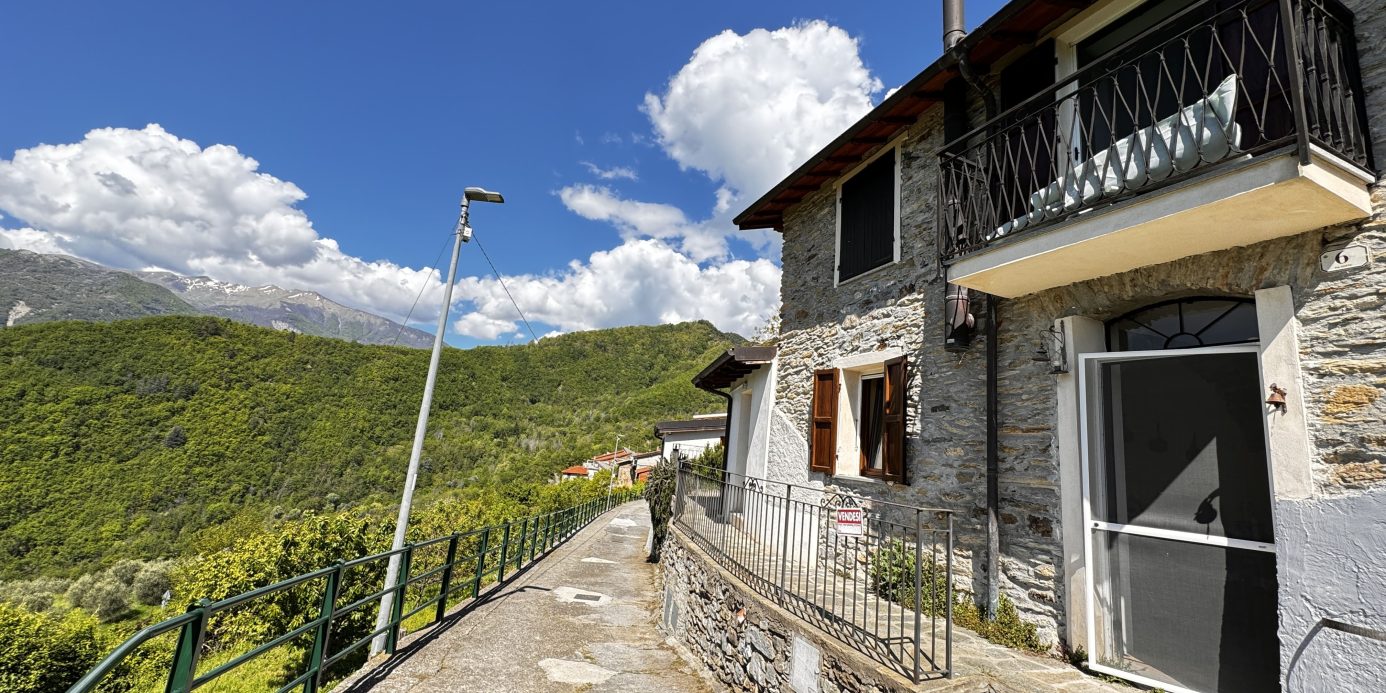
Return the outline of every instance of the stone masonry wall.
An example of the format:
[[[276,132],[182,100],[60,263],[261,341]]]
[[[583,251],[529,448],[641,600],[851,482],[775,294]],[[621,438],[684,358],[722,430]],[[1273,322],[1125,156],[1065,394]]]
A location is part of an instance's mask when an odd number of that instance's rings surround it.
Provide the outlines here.
[[[980,590],[985,539],[985,304],[974,292],[973,313],[978,317],[977,336],[968,352],[953,354],[942,349],[943,283],[935,249],[936,153],[941,146],[941,109],[935,107],[910,128],[902,145],[901,262],[834,287],[835,197],[831,185],[806,198],[785,215],[780,355],[769,472],[783,481],[844,487],[861,495],[956,511],[960,572],[974,576],[974,591]],[[1102,320],[1160,300],[1195,295],[1249,296],[1257,289],[1289,284],[1294,294],[1317,494],[1330,497],[1358,493],[1386,493],[1386,296],[1386,190],[1379,180],[1371,195],[1376,214],[1360,225],[1328,229],[1190,258],[1042,292],[999,304],[1001,584],[1026,619],[1039,625],[1042,637],[1056,643],[1064,630],[1061,505],[1055,435],[1055,384],[1045,365],[1031,361],[1039,332],[1060,317],[1076,314]],[[811,373],[839,358],[889,347],[901,348],[910,358],[905,486],[809,474],[805,457]],[[1386,5],[1368,0],[1348,0],[1356,18],[1366,102],[1378,162],[1386,157],[1386,50]],[[1370,247],[1376,259],[1369,269],[1325,276],[1317,261],[1326,244],[1350,240]]]
[[[685,545],[678,530],[672,530],[661,557],[667,601],[665,629],[688,648],[724,686],[735,691],[787,691],[829,693],[852,691],[879,693],[910,690],[903,682],[881,671],[875,663],[798,623],[797,619],[770,606],[761,597],[729,581]],[[808,685],[791,686],[792,657],[803,656],[807,649],[816,674]],[[810,645],[795,654],[794,640]]]

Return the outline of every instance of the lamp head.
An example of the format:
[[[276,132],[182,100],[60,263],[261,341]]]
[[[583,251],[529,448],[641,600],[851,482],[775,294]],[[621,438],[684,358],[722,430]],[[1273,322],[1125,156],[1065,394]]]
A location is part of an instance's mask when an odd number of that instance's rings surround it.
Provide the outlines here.
[[[496,203],[504,203],[503,197],[500,193],[489,191],[479,187],[466,187],[464,193],[464,198],[469,201],[478,201]]]

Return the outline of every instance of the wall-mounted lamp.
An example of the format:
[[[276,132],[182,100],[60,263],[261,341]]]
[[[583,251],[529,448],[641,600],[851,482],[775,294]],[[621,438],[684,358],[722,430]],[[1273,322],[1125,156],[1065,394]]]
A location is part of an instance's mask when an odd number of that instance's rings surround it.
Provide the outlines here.
[[[1031,360],[1038,362],[1048,363],[1052,374],[1069,373],[1065,334],[1063,323],[1059,323],[1058,329],[1051,327],[1040,332],[1038,336],[1038,345]]]
[[[1287,391],[1273,382],[1269,387],[1270,393],[1265,403],[1275,409],[1284,412],[1288,409],[1286,399]]]
[[[951,284],[945,283],[944,320],[945,349],[949,351],[961,351],[966,350],[971,340],[975,325],[975,318],[970,311],[970,292],[967,288]]]

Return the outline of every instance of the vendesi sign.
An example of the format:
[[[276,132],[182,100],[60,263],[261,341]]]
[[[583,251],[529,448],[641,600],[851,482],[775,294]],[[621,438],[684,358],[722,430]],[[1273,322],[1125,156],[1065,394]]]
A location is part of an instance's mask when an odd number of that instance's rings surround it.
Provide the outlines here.
[[[840,508],[835,511],[835,518],[836,530],[839,535],[854,536],[859,536],[863,535],[864,513],[861,508]]]

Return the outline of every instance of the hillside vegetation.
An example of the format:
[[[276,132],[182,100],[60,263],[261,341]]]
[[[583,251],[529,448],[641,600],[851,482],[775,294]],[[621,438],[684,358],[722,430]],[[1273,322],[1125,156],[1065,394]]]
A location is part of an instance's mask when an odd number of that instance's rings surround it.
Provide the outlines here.
[[[130,274],[67,256],[40,254],[24,250],[0,249],[0,327],[40,322],[67,320],[106,321],[156,315],[191,315],[200,312],[165,288],[142,280]]]
[[[150,559],[215,551],[267,525],[303,514],[393,504],[403,477],[429,353],[417,350],[364,345],[274,331],[210,317],[158,317],[101,324],[62,322],[0,329],[0,579],[89,574],[124,558]],[[556,470],[612,446],[618,433],[631,448],[652,448],[654,421],[717,409],[719,401],[691,387],[690,377],[738,338],[701,323],[594,331],[549,338],[533,345],[444,352],[420,482],[424,500],[457,496],[462,490],[495,489],[546,481]]]

